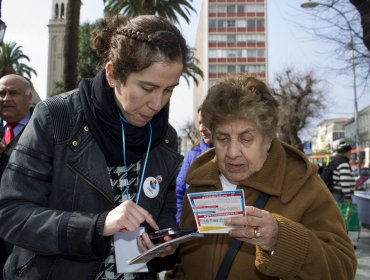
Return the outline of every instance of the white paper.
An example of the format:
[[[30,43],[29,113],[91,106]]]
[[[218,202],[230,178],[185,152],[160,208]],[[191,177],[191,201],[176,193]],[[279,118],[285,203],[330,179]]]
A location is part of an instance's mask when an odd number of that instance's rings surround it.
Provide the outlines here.
[[[141,263],[129,265],[127,262],[141,253],[138,247],[136,237],[140,235],[144,232],[144,228],[141,227],[130,233],[125,233],[119,232],[114,235],[114,242],[115,252],[117,271],[118,273],[139,272],[148,272],[148,269],[145,263]]]

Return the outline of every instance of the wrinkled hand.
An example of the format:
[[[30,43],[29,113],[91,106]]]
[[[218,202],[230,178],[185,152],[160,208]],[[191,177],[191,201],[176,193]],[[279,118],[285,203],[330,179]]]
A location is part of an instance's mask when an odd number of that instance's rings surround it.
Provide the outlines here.
[[[123,232],[131,232],[138,228],[145,220],[154,230],[158,230],[159,228],[155,221],[152,217],[150,213],[140,206],[129,200],[127,200],[109,212],[107,216],[105,221],[103,235],[106,236],[110,236],[120,231]]]
[[[238,217],[230,218],[227,222],[227,226],[240,226],[243,228],[237,229],[233,229],[229,231],[230,236],[251,244],[260,246],[263,250],[270,251],[274,250],[278,239],[278,224],[276,220],[270,212],[256,208],[252,206],[246,206],[246,217]]]
[[[137,237],[137,243],[140,251],[143,252],[144,252],[154,247],[155,246],[150,239],[147,233],[145,231],[143,234]],[[179,245],[170,245],[163,248],[163,249],[158,256],[159,257],[165,257],[165,256],[174,254],[178,246]],[[164,236],[164,242],[174,239],[170,236]]]

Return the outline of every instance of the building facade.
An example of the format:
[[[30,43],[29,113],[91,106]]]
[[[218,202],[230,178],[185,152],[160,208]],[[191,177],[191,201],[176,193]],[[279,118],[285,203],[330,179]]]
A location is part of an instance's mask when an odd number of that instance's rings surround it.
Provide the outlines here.
[[[359,144],[360,148],[363,148],[370,147],[370,105],[363,109],[358,112],[359,130]],[[355,123],[353,118],[345,125],[344,130],[344,136],[348,142],[350,142],[353,147],[356,147],[355,138],[356,140],[355,134],[356,136],[355,129]]]
[[[196,121],[197,109],[201,104],[204,99],[208,89],[211,86],[220,78],[228,74],[243,73],[249,73],[266,80],[268,71],[267,66],[267,29],[266,0],[203,0],[199,17],[199,23],[195,45],[196,51],[195,55],[200,61],[200,67],[204,73],[204,80],[200,80],[198,86],[194,86],[193,111],[194,121]]]
[[[332,153],[333,151],[333,144],[336,140],[345,138],[345,134],[344,129],[345,125],[350,121],[350,119],[344,118],[336,118],[334,119],[330,119],[324,120],[317,125],[314,131],[312,139],[312,147],[313,153],[320,151],[326,150]]]
[[[50,96],[55,86],[55,83],[63,80],[64,54],[64,44],[65,30],[66,20],[67,6],[68,0],[52,0],[52,6],[51,17],[49,21],[48,28],[49,36],[48,59],[47,82],[47,96]]]

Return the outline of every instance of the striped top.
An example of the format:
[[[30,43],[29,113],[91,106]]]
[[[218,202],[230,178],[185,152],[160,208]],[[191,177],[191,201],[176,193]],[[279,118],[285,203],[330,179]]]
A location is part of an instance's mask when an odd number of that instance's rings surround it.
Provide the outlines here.
[[[333,180],[334,188],[335,192],[340,193],[344,195],[353,193],[355,189],[355,185],[356,183],[355,178],[349,163],[345,162],[344,162],[340,164],[333,170]]]

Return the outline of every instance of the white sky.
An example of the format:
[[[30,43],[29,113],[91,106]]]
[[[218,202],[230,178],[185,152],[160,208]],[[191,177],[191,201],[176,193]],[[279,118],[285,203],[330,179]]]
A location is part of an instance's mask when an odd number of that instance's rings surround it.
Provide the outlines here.
[[[333,58],[322,54],[322,50],[328,47],[302,29],[302,25],[309,25],[313,19],[305,15],[299,5],[304,1],[298,0],[268,0],[268,42],[269,76],[271,80],[275,74],[287,67],[293,67],[298,71],[315,69],[321,79],[327,79],[327,84],[329,105],[323,119],[338,117],[353,117],[354,103],[351,73],[346,77],[339,77],[334,73],[328,72],[323,66],[337,63]],[[42,100],[46,95],[47,64],[48,48],[48,32],[47,25],[52,13],[51,0],[26,1],[22,0],[3,0],[1,16],[7,26],[4,41],[13,41],[22,46],[22,50],[30,59],[29,65],[37,71],[38,76],[31,79]],[[186,82],[182,80],[179,87],[177,87],[171,100],[170,122],[178,129],[187,121],[192,119],[192,88],[187,86]],[[103,0],[84,0],[81,9],[81,22],[91,22],[103,15]],[[195,32],[198,21],[198,16],[194,14],[190,25],[182,24],[180,28],[187,39],[189,45],[193,45],[195,38]],[[369,91],[365,95],[359,88],[358,99],[359,110],[370,104]],[[194,6],[199,11],[201,0],[193,0]]]

